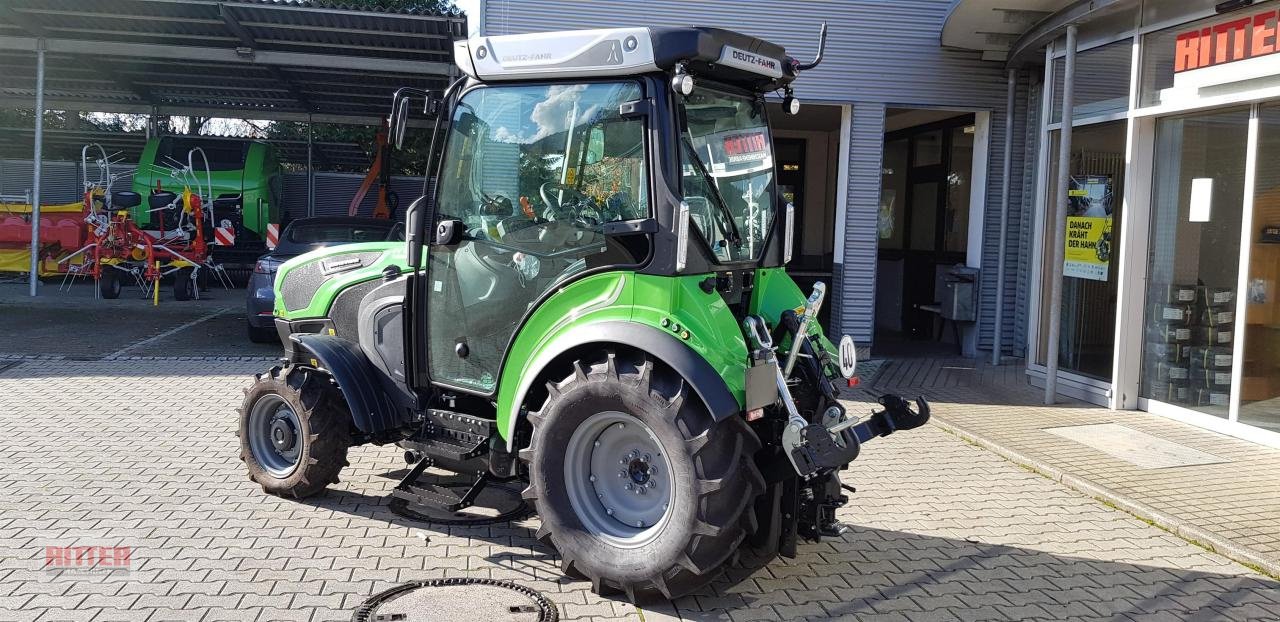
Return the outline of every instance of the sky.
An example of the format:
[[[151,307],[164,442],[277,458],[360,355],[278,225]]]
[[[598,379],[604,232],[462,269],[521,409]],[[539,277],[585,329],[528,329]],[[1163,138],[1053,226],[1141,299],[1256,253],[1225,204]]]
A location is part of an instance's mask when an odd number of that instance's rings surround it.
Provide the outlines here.
[[[468,33],[472,35],[477,34],[480,10],[482,0],[454,0],[455,5],[466,13],[468,17]]]

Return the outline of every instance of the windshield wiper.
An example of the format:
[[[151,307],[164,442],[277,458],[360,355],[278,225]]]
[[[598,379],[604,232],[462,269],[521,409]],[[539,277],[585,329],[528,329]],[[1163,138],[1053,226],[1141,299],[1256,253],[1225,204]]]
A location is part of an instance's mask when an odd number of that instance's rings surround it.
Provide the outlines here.
[[[682,136],[683,143],[693,163],[702,176],[722,216],[728,222],[730,241],[737,247],[741,247],[743,242],[732,212],[728,207],[719,190],[716,180],[709,172],[698,155],[690,139],[686,136]]]

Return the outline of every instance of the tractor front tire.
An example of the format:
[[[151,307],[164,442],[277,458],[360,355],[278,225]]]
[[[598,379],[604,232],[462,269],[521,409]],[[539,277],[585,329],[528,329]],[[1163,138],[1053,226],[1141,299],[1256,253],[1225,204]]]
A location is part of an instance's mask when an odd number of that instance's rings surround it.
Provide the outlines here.
[[[657,596],[672,599],[696,590],[720,574],[756,525],[752,502],[765,485],[752,457],[761,442],[741,418],[733,417],[717,422],[680,375],[640,353],[602,352],[592,361],[576,361],[566,378],[547,385],[548,397],[539,411],[528,415],[533,431],[530,447],[520,452],[528,467],[530,484],[524,493],[540,514],[539,540],[557,549],[566,575],[589,578],[596,593],[621,592],[633,602]]]
[[[285,367],[274,367],[267,373],[257,375],[255,383],[247,389],[239,415],[240,457],[247,467],[250,479],[260,485],[269,494],[298,498],[308,497],[321,492],[331,483],[337,483],[340,470],[346,465],[346,455],[350,440],[350,418],[342,396],[326,375],[314,369],[290,365]]]

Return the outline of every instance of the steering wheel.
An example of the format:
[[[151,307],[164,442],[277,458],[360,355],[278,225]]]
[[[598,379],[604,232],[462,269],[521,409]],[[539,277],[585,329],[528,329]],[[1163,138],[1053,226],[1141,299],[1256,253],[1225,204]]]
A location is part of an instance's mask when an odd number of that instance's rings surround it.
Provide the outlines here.
[[[575,188],[556,182],[548,182],[540,185],[539,192],[542,199],[547,206],[558,209],[564,207],[570,197],[565,197],[566,200],[562,200],[560,196],[569,195],[577,200],[573,201],[580,204],[590,204],[594,201],[588,196]]]

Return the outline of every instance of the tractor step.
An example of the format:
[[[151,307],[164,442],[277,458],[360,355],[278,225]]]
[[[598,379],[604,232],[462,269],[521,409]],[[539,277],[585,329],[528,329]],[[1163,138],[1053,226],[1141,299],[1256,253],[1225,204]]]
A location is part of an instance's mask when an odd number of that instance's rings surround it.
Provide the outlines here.
[[[465,493],[460,495],[448,488],[431,483],[419,482],[425,470],[434,463],[428,458],[419,461],[392,491],[391,496],[413,504],[442,508],[445,512],[455,512],[470,507],[483,489],[487,486],[491,478],[488,472],[481,472]]]
[[[424,421],[417,435],[399,443],[404,448],[416,451],[434,461],[440,466],[454,470],[465,471],[470,469],[457,469],[453,467],[483,455],[488,452],[490,439],[496,432],[496,425],[493,420],[451,411],[431,409],[424,414]]]

